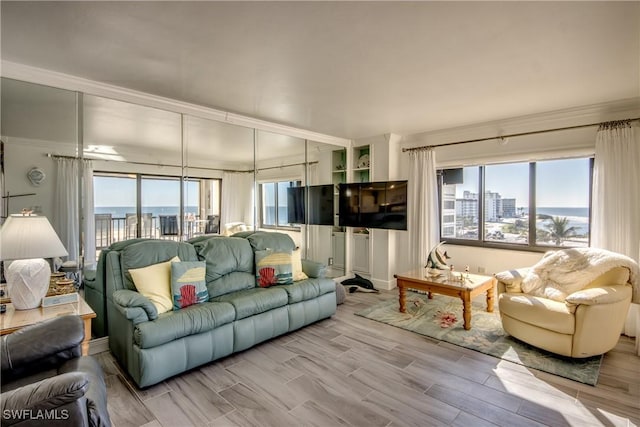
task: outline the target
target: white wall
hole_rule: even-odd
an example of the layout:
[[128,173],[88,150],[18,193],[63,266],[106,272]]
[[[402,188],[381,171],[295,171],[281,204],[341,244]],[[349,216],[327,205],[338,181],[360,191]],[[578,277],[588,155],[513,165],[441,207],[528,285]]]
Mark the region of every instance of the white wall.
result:
[[[47,216],[51,221],[54,210],[55,170],[55,160],[46,156],[46,150],[41,147],[28,145],[23,143],[17,142],[10,138],[2,137],[5,142],[5,186],[4,191],[12,195],[35,193],[33,196],[13,197],[9,199],[9,214],[19,213],[24,208],[30,209],[39,215]],[[45,181],[38,187],[33,186],[27,178],[28,171],[33,167],[37,167],[43,170],[46,176]]]

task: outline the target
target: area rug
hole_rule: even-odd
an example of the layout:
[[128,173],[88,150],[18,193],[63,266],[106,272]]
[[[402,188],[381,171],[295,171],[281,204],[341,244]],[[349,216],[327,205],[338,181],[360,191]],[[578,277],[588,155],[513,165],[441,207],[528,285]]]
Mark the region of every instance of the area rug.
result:
[[480,352],[528,367],[594,386],[597,382],[602,356],[598,356],[582,359],[573,359],[564,357],[535,348],[506,334],[502,328],[499,312],[488,313],[484,302],[473,302],[471,329],[467,331],[463,329],[462,300],[435,294],[433,299],[429,300],[426,295],[407,292],[407,313],[400,313],[397,299],[385,301],[355,313],[357,315]]

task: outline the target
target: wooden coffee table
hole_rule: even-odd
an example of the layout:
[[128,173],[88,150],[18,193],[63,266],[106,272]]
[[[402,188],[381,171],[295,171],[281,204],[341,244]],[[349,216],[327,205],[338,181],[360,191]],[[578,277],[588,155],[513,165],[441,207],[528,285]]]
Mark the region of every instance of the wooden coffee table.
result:
[[430,277],[427,273],[426,269],[422,269],[394,275],[397,280],[397,285],[399,292],[399,300],[400,312],[405,313],[406,311],[405,303],[406,295],[406,289],[409,288],[428,292],[428,298],[433,298],[432,293],[440,294],[455,297],[459,297],[463,303],[464,330],[471,330],[471,300],[478,295],[486,292],[487,312],[493,312],[494,294],[494,290],[497,280],[493,277],[473,274],[469,274],[469,279],[464,283],[456,281],[450,281],[446,279],[446,273],[438,277]]

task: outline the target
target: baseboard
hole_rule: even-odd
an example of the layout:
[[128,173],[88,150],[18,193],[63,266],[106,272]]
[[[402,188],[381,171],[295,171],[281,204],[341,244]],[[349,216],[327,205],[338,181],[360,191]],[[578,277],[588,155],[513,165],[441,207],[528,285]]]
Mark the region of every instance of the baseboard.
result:
[[375,289],[387,290],[391,290],[397,287],[396,286],[395,280],[388,281],[372,278],[370,279],[374,285]]
[[89,351],[89,355],[92,355],[104,352],[109,351],[109,337],[107,336],[105,337],[97,338],[90,340]]

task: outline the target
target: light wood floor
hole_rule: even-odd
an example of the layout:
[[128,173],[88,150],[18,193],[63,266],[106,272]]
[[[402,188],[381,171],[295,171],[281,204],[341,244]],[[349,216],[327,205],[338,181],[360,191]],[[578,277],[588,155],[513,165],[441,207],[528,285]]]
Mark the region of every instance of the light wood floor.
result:
[[120,369],[108,351],[97,355],[106,372],[109,412],[114,426],[350,426],[523,426],[536,425],[559,426],[640,426],[640,358],[633,354],[633,340],[623,336],[617,347],[605,355],[597,387],[593,387],[541,372],[356,316],[352,313],[383,299],[398,297],[394,291],[379,294],[351,293],[332,318],[264,343],[242,353],[220,360],[143,390],[137,389]]

